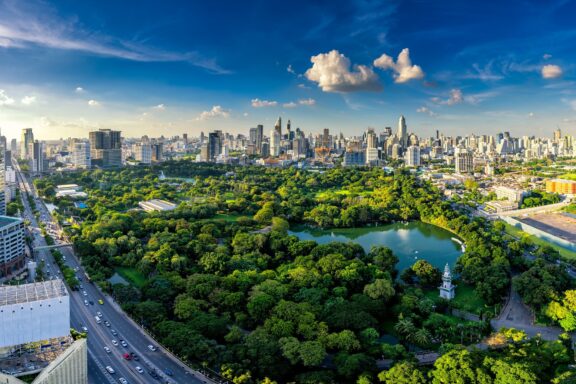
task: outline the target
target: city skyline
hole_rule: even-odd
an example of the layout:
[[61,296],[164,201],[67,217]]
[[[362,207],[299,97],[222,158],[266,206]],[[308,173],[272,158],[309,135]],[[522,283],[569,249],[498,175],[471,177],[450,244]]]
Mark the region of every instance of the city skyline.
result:
[[370,126],[379,131],[394,124],[400,114],[408,118],[408,130],[426,138],[439,129],[448,135],[487,134],[508,131],[517,136],[526,135],[547,136],[559,126],[565,134],[576,134],[576,97],[571,39],[576,33],[569,16],[576,10],[573,1],[555,1],[544,9],[536,3],[513,1],[496,7],[485,2],[453,2],[450,6],[407,1],[389,3],[356,1],[310,5],[299,2],[282,5],[254,2],[248,6],[227,2],[193,5],[176,1],[159,11],[153,2],[144,2],[136,9],[111,2],[78,5],[73,2],[0,1],[0,128],[8,138],[20,137],[21,128],[32,127],[38,138],[87,137],[90,130],[105,128],[124,131],[126,136],[172,136],[185,132],[195,136],[215,129],[242,134],[261,123],[267,135],[279,115],[306,132],[320,132],[324,127],[347,136],[360,135]]

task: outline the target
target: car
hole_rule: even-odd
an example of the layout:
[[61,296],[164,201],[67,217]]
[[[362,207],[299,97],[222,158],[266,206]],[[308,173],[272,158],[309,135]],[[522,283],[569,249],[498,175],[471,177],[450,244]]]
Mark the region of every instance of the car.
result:
[[128,382],[125,378],[121,377],[120,379],[119,377],[119,382],[122,384],[128,384]]
[[166,368],[163,372],[167,375],[169,376],[173,376],[173,372],[170,369]]
[[102,305],[104,304],[104,301],[101,299],[99,299],[98,302],[101,306]]
[[88,295],[86,291],[85,290],[81,293],[85,296],[87,296]]
[[84,332],[88,332],[88,328],[86,326],[82,326],[81,328]]
[[84,303],[87,307],[89,304],[87,300],[84,300]]
[[93,301],[89,301],[89,303],[90,305],[94,305],[94,302]]
[[110,327],[111,325],[109,321],[105,321],[104,323],[106,327]]
[[98,317],[101,317],[102,319],[103,316],[101,312],[100,311],[96,311],[98,312],[96,313]]
[[111,374],[114,374],[115,372],[115,371],[111,366],[107,366],[105,367],[107,371]]
[[151,370],[147,372],[151,375],[149,376],[151,376],[155,379],[159,379],[160,377],[156,372],[155,370]]
[[118,334],[117,331],[116,331],[113,329],[111,329],[111,333],[115,336],[119,335]]
[[106,353],[111,353],[111,349],[109,347],[105,346],[104,349]]
[[114,339],[113,338],[112,343],[114,346],[118,346],[118,342]]
[[133,360],[135,361],[139,361],[139,359],[138,355],[137,355],[133,352],[130,353],[130,354]]
[[81,285],[80,283],[79,288],[82,290],[84,290],[82,283]]
[[128,345],[124,340],[120,340],[120,344],[124,347],[127,348],[128,346]]
[[132,360],[132,356],[128,353],[124,353],[123,356],[124,359],[127,360]]
[[154,352],[155,351],[158,349],[156,347],[152,345],[148,345],[148,349]]
[[135,369],[138,373],[143,374],[144,372],[144,371],[140,366],[136,366]]

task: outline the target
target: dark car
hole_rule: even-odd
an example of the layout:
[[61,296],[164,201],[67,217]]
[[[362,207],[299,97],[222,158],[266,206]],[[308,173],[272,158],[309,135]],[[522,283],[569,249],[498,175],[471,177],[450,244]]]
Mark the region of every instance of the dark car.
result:
[[173,376],[173,372],[170,369],[166,368],[165,370],[164,368],[164,373],[169,376]]
[[150,370],[149,372],[150,376],[151,376],[155,379],[159,379],[160,377],[156,372],[155,370]]
[[90,305],[94,305],[94,302],[93,301],[89,301],[89,303]]

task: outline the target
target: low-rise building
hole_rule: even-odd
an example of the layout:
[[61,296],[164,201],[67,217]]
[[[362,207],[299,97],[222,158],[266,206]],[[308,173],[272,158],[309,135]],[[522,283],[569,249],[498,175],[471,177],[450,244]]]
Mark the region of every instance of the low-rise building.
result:
[[517,189],[501,185],[494,187],[494,191],[498,199],[507,199],[508,201],[521,203],[524,197],[528,195],[527,191],[521,189]]
[[155,211],[168,211],[176,209],[176,204],[164,200],[156,199],[151,200],[139,202],[138,204],[143,210],[148,212]]
[[557,179],[546,180],[546,192],[553,193],[573,195],[576,195],[576,181],[573,180]]

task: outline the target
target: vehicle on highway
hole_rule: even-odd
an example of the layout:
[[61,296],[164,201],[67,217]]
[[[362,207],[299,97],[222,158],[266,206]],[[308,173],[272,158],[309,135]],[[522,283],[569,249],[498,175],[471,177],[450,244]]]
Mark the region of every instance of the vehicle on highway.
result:
[[112,343],[114,346],[118,346],[118,342],[114,339],[113,338]]
[[124,347],[127,348],[128,346],[128,345],[124,340],[120,340],[120,344]]
[[144,371],[140,366],[136,366],[135,369],[138,373],[143,374],[144,372]]
[[122,378],[119,378],[119,382],[122,384],[128,384],[128,381],[124,378],[120,377]]
[[99,316],[95,316],[95,320],[97,324],[100,324],[101,322],[101,320]]
[[124,353],[123,356],[124,359],[127,360],[132,360],[132,356],[128,353]]
[[86,326],[82,326],[82,330],[85,332],[88,332],[88,328]]
[[139,359],[138,355],[137,355],[133,352],[130,353],[130,354],[133,360],[138,361],[139,361]]
[[85,296],[88,296],[87,292],[85,290],[81,293]]
[[161,377],[156,373],[157,372],[153,369],[148,372],[150,375],[151,376],[155,379],[159,379]]
[[84,300],[84,303],[87,307],[89,304],[87,300]]
[[107,371],[111,374],[114,374],[115,372],[115,371],[111,366],[107,366],[105,367]]
[[166,368],[165,370],[164,368],[164,373],[169,376],[173,376],[173,372],[170,369]]
[[104,303],[102,299],[99,299],[98,302],[100,305],[103,305]]
[[112,335],[117,336],[118,335],[117,331],[116,331],[113,329],[111,329],[111,331]]
[[105,321],[104,323],[106,327],[110,327],[111,325],[109,321]]
[[89,301],[89,303],[90,305],[94,305],[94,302],[93,301]]
[[155,351],[158,349],[156,347],[152,345],[148,345],[148,349],[154,352]]
[[99,311],[98,310],[96,314],[98,315],[96,316],[103,317],[101,312]]
[[106,353],[111,353],[111,349],[109,347],[105,346],[104,349]]

